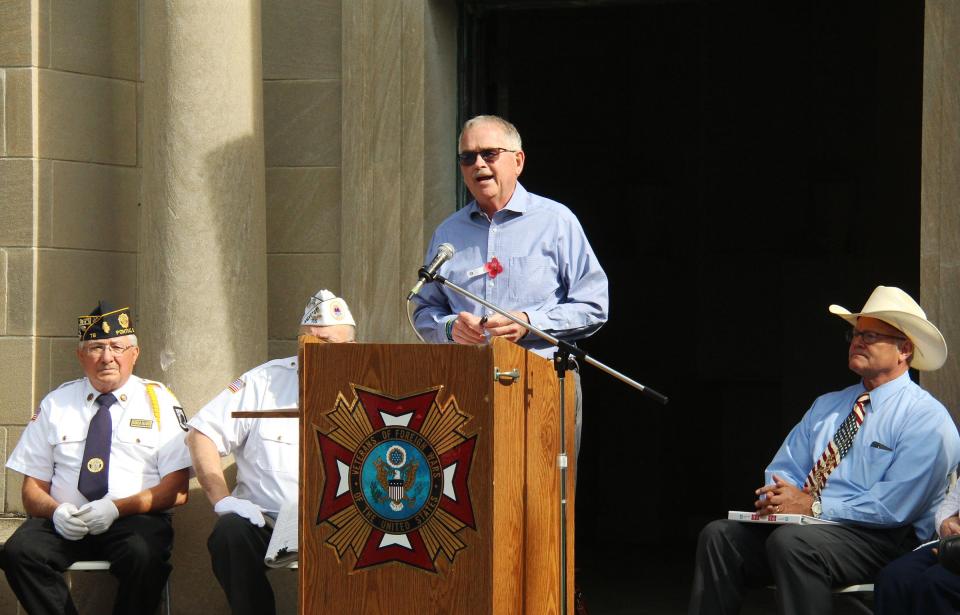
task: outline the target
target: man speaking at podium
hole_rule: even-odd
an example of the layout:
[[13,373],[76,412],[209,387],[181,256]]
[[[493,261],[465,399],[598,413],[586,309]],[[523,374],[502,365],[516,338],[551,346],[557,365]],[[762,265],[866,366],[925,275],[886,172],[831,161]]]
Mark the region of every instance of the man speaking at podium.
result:
[[[219,518],[208,541],[214,572],[225,593],[233,615],[270,615],[276,612],[273,592],[266,575],[264,560],[272,531],[266,524],[265,515],[274,521],[284,503],[298,498],[299,454],[299,420],[295,418],[232,418],[234,411],[297,408],[299,395],[298,358],[294,356],[267,362],[242,375],[199,411],[189,422],[188,445],[198,479]],[[309,300],[300,324],[300,333],[314,336],[331,343],[353,342],[355,333],[355,323],[345,302],[326,290],[321,290]],[[237,483],[232,495],[226,484],[220,458],[232,453],[236,457]]]
[[[520,135],[512,123],[493,115],[481,115],[466,121],[460,137],[458,159],[464,183],[475,199],[441,223],[433,235],[425,260],[430,261],[444,242],[455,248],[454,256],[439,271],[448,280],[557,338],[571,342],[594,334],[607,320],[608,302],[607,279],[575,215],[566,206],[529,192],[517,181],[526,163]],[[426,342],[472,344],[485,343],[490,336],[501,336],[549,359],[554,355],[553,347],[521,326],[440,285],[430,283],[423,288],[414,318],[417,329]],[[576,447],[579,451],[581,420],[580,375],[574,370],[576,389]]]

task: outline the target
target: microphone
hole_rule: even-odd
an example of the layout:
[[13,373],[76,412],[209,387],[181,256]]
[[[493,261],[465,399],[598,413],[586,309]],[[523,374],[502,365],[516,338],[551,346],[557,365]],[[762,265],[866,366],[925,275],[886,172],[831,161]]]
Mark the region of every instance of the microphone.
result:
[[407,297],[407,301],[411,300],[413,296],[417,295],[425,283],[433,280],[438,269],[455,254],[455,249],[451,243],[443,243],[438,247],[438,251],[433,259],[426,267],[422,267],[418,272],[419,280],[411,290]]

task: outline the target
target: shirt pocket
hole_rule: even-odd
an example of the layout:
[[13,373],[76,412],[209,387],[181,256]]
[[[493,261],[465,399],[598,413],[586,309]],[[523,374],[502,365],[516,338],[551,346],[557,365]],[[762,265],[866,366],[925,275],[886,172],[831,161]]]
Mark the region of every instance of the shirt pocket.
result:
[[[124,416],[117,428],[115,438],[119,441],[131,447],[141,449],[156,449],[159,443],[159,432],[153,419],[141,419]],[[149,423],[150,427],[136,426],[139,422],[140,425],[145,425]]]
[[51,434],[49,443],[53,446],[55,462],[62,463],[67,460],[82,460],[87,434],[87,425],[80,421],[65,419],[55,423]]
[[558,266],[555,259],[545,255],[533,255],[522,257],[509,257],[505,272],[509,281],[508,286],[511,299],[522,304],[540,306],[550,297],[555,296],[559,286],[558,277]]
[[299,428],[298,421],[287,419],[271,419],[261,419],[258,431],[260,442],[261,454],[256,456],[256,463],[262,469],[268,472],[293,474],[298,472],[299,466]]
[[863,489],[869,489],[878,482],[880,481],[894,460],[894,451],[869,446],[864,450],[860,460],[858,481]]

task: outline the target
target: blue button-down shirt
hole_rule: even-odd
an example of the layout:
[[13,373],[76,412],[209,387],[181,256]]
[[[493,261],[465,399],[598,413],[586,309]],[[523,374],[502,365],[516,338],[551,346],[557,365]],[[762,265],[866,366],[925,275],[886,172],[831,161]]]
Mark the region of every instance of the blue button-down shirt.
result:
[[[483,299],[508,311],[521,311],[527,314],[532,325],[560,339],[569,341],[585,337],[595,332],[607,320],[608,304],[607,279],[575,215],[562,204],[527,192],[519,182],[510,201],[489,220],[474,201],[446,219],[435,231],[425,259],[431,261],[441,243],[452,243],[457,253],[438,270],[441,275]],[[479,304],[437,284],[427,284],[421,292],[415,314],[415,326],[426,341],[436,343],[448,342],[444,325],[462,311],[483,315],[490,312]],[[553,354],[552,345],[529,333],[519,344],[548,358]],[[494,277],[483,266],[496,258],[504,269]]]
[[[960,460],[960,436],[951,417],[943,405],[911,380],[908,372],[872,390],[864,420],[849,452],[829,476],[821,497],[823,519],[876,527],[893,527],[913,524],[918,540],[934,536],[934,514],[946,492],[948,477]],[[809,472],[853,407],[855,399],[866,390],[861,383],[842,390],[821,396],[788,435],[766,471],[766,483],[771,484],[773,473],[801,488]]]

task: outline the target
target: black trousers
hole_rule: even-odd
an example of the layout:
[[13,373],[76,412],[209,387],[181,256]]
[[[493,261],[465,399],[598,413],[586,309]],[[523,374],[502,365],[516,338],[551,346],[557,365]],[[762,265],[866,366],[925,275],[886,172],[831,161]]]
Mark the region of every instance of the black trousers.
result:
[[172,550],[173,530],[169,514],[140,514],[117,519],[105,533],[95,536],[89,535],[78,541],[67,540],[57,534],[50,519],[30,518],[19,527],[6,543],[0,556],[0,565],[5,571],[8,583],[29,615],[77,615],[77,610],[70,596],[63,572],[77,560],[106,560],[111,562],[110,572],[119,579],[119,587],[113,611],[114,615],[144,615],[156,612],[161,598],[161,593],[172,568],[168,561]]
[[706,525],[699,537],[689,611],[689,615],[734,614],[739,612],[746,589],[776,584],[778,609],[782,615],[826,615],[832,612],[832,588],[871,582],[885,564],[913,548],[917,542],[911,526],[882,530],[834,524],[796,525],[768,525],[719,520]]
[[877,576],[874,593],[875,601],[875,615],[951,615],[960,612],[960,577],[942,567],[933,551],[935,544],[907,554],[888,565]]
[[264,563],[264,559],[272,532],[268,527],[257,527],[241,516],[231,513],[219,518],[208,540],[208,546],[214,573],[225,593],[233,615],[275,615],[276,611],[273,591],[266,574],[268,569]]

